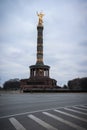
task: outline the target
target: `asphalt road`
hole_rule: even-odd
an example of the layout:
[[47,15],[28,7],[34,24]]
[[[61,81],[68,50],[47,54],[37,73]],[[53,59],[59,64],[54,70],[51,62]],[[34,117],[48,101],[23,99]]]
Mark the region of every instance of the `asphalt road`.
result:
[[21,93],[17,94],[1,94],[0,99],[0,130],[42,130],[76,130],[87,130],[87,93],[36,93],[38,94],[33,93],[29,93],[23,94],[24,93]]

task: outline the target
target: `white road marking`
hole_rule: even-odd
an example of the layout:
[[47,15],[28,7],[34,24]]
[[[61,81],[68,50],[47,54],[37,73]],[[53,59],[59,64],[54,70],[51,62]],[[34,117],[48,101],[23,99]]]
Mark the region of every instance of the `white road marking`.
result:
[[81,105],[80,104],[81,107],[86,108],[87,108],[87,106]]
[[[67,107],[74,107],[72,106],[67,106],[63,107],[58,107],[54,108],[42,109],[34,111],[32,111],[28,112],[30,111],[21,113],[12,114],[4,116],[1,116],[0,119],[8,118],[17,116],[29,114],[39,112],[47,111],[51,110],[64,108]],[[86,105],[85,103],[84,105]],[[76,106],[75,104],[74,106]],[[80,103],[80,105],[81,105],[81,104]]]
[[57,120],[68,125],[69,126],[75,128],[77,130],[86,130],[86,129],[75,124],[69,121],[67,121],[62,118],[56,116],[47,112],[43,112],[43,114],[44,114]]
[[[29,114],[34,113],[45,111],[47,111],[60,108],[65,108],[63,107],[59,107],[55,108],[52,108],[39,110],[27,112],[19,113],[10,115],[2,116],[1,115],[0,119],[12,117],[17,116]],[[68,105],[67,107],[69,107]]]
[[68,116],[78,119],[82,121],[87,122],[87,120],[84,118],[83,118],[70,114],[69,113],[58,110],[53,110],[55,111]]
[[44,127],[48,130],[59,130],[49,124],[40,119],[35,116],[31,114],[32,115],[28,115],[28,117],[36,122],[40,125]]
[[75,108],[73,105],[73,109],[74,108],[81,110],[87,111],[87,109],[81,108],[75,106]]
[[63,108],[66,110],[72,111],[80,114],[87,115],[87,113],[82,112],[69,108]]
[[9,118],[10,121],[15,128],[17,130],[27,130],[14,118]]
[[[34,111],[26,112],[14,114],[3,116],[0,117],[0,119],[12,117],[17,116],[29,114],[34,113],[46,111],[57,109],[61,108],[65,108],[63,107],[56,107],[58,108],[54,108],[42,109]],[[68,107],[72,107],[70,106],[65,106]]]

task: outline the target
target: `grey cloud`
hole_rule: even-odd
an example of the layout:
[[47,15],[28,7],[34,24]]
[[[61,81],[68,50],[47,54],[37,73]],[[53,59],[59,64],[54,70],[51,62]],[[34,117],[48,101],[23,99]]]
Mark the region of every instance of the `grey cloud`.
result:
[[2,21],[0,25],[2,30],[0,34],[0,39],[1,53],[0,57],[1,61],[1,65],[2,75],[0,76],[3,82],[7,79],[11,77],[17,78],[16,77],[22,78],[29,77],[29,71],[28,66],[36,63],[36,56],[37,34],[37,23],[38,19],[36,15],[36,11],[41,11],[41,10],[45,13],[44,22],[44,63],[48,64],[51,68],[51,77],[52,77],[58,80],[58,83],[62,84],[68,81],[69,79],[74,78],[78,76],[85,76],[86,66],[86,54],[87,54],[86,50],[87,42],[86,44],[87,38],[87,30],[86,21],[87,17],[86,14],[87,10],[86,8],[87,2],[75,0],[76,1],[69,1],[65,0],[61,1],[56,0],[54,1],[50,1],[50,7],[49,5],[49,1],[44,2],[44,1],[39,0],[37,3],[37,1],[27,0],[18,0],[12,1],[6,0],[8,1],[0,1],[1,8],[0,10],[2,13],[1,21]]

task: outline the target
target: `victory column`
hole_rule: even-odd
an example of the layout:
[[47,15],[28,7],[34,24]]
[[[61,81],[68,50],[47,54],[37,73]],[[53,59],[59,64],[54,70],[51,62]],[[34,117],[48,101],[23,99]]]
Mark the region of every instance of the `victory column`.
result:
[[30,68],[30,78],[28,79],[22,79],[21,82],[21,88],[24,92],[28,92],[35,91],[35,92],[40,91],[38,92],[42,91],[40,92],[46,91],[50,91],[55,88],[56,88],[57,84],[56,86],[57,81],[55,79],[51,79],[49,76],[49,72],[50,66],[46,65],[44,65],[43,58],[43,18],[44,14],[41,12],[39,13],[37,13],[38,18],[37,33],[37,56],[36,63],[35,65],[31,65]]

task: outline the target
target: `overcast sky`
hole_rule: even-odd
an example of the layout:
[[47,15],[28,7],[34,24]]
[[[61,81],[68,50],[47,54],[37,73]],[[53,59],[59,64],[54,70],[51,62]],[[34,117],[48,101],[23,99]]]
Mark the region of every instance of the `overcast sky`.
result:
[[37,28],[38,18],[36,14],[37,10],[38,12],[42,11],[45,15],[43,19],[44,19],[44,33],[43,37],[44,51],[44,64],[50,66],[50,77],[55,79],[57,80],[57,84],[60,85],[67,84],[67,81],[72,79],[75,78],[87,77],[87,0],[0,0],[0,55],[0,84],[4,83],[4,81],[15,78],[19,78],[20,79],[25,78],[29,78],[30,74],[29,66],[32,65],[36,64],[36,57],[37,35]]

